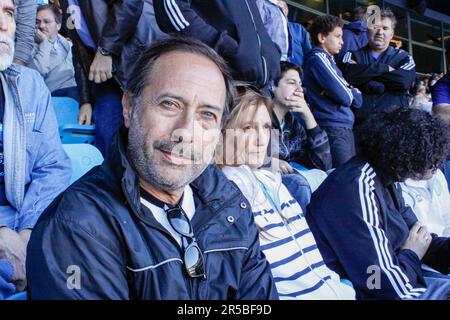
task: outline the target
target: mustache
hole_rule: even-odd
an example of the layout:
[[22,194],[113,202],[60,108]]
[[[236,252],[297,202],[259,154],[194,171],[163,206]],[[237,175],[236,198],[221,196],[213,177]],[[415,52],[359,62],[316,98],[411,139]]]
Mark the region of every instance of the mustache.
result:
[[193,151],[192,145],[183,144],[183,143],[164,140],[156,140],[153,145],[154,148],[168,153],[172,153],[179,156],[187,159],[191,161],[199,161],[202,157],[201,153]]

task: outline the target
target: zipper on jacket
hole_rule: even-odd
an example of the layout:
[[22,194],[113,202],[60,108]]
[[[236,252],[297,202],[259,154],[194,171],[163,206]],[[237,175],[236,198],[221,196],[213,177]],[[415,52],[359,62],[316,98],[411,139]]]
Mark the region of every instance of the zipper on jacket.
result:
[[[185,269],[184,256],[184,250],[173,237],[171,233],[167,230],[164,228],[160,228],[156,226],[150,226],[162,232],[167,235],[171,242],[175,245],[179,252],[182,263],[183,273],[187,272],[186,271]],[[189,292],[189,297],[194,300],[193,289],[193,285],[192,281],[196,280],[192,277],[191,279],[188,275],[184,277],[183,278],[186,285],[186,288]],[[130,200],[128,192],[124,192],[125,197],[135,215],[141,220],[141,218],[139,218],[139,213],[138,213]],[[124,186],[124,181],[122,178],[121,182],[123,191],[126,191],[125,184]],[[148,225],[149,224],[144,221],[144,223]],[[204,260],[205,266],[206,264]]]
[[267,76],[268,78],[267,71],[267,66],[266,61],[263,55],[262,50],[262,45],[260,37],[258,31],[256,27],[256,23],[254,19],[253,13],[252,13],[247,0],[245,0],[246,5],[252,20],[257,38],[261,56],[262,60],[263,71],[264,75],[264,80],[263,84],[264,86],[267,82]]

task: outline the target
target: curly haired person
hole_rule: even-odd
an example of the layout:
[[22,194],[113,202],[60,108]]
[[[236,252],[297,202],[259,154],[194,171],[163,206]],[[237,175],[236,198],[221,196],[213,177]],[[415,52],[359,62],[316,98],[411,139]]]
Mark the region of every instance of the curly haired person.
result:
[[450,262],[450,239],[429,232],[426,226],[419,223],[412,209],[405,205],[400,188],[395,182],[401,182],[409,178],[416,179],[428,179],[444,161],[450,141],[450,129],[440,118],[419,110],[409,109],[371,115],[368,121],[359,127],[356,133],[359,155],[337,169],[330,175],[313,195],[306,217],[327,266],[354,284],[357,299],[444,299],[450,291],[450,277],[446,276],[449,272]]

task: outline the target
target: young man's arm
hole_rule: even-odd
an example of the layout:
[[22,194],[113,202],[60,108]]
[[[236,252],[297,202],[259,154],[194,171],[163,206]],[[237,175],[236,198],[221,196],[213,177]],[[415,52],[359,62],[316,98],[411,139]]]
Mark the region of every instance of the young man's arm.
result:
[[181,0],[153,0],[156,20],[161,30],[166,33],[176,33],[195,38],[201,41],[211,47],[224,57],[231,57],[236,53],[238,46],[237,42],[225,32],[221,32],[203,20],[191,7],[191,1]]
[[144,0],[128,0],[124,1],[114,1],[114,3],[109,10],[107,20],[102,32],[98,45],[99,46],[107,50],[116,56],[120,56],[125,43],[133,36],[135,32],[144,7]]
[[331,63],[327,58],[325,53],[318,52],[312,57],[311,57],[309,62],[315,66],[310,68],[312,75],[323,90],[323,94],[340,106],[351,107],[354,100],[354,89],[347,83],[343,77],[339,76],[337,72],[333,67]]
[[300,133],[302,141],[302,148],[304,151],[296,158],[295,152],[293,161],[303,165],[309,168],[315,168],[326,171],[332,168],[332,160],[329,142],[326,132],[317,125],[317,126],[311,129],[305,130]]

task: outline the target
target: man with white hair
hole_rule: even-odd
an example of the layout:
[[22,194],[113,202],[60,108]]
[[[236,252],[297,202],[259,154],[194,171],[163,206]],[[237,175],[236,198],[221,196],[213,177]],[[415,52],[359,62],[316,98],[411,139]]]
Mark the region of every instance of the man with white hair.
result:
[[[41,76],[35,71],[13,63],[14,53],[14,42],[16,26],[15,19],[15,2],[11,0],[0,0],[0,297],[23,290],[26,286],[25,271],[25,253],[30,234],[39,216],[53,199],[68,186],[71,174],[69,159],[62,148],[55,115],[51,105],[50,94]],[[2,293],[2,283],[9,283],[5,288]]]

